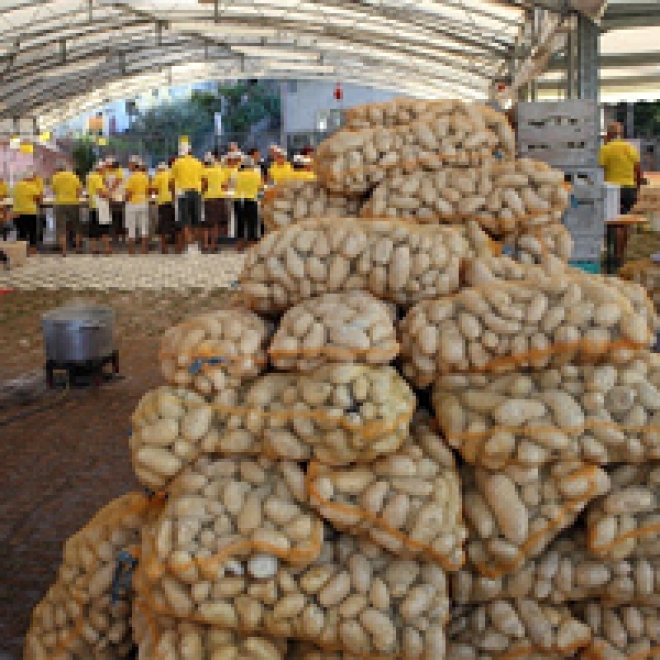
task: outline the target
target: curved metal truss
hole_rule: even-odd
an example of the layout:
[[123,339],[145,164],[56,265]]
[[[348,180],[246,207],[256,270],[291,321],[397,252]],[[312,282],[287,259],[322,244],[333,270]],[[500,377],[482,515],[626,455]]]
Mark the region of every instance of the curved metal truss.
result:
[[249,78],[321,78],[366,84],[394,90],[414,96],[484,98],[513,56],[525,13],[515,2],[476,0],[0,0],[0,119],[33,118],[45,129],[97,105],[165,85],[203,80]]

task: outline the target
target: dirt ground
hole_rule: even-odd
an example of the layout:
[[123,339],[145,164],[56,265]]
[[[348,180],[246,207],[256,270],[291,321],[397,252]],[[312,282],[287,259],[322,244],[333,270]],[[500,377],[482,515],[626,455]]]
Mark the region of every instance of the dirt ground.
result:
[[[161,383],[157,360],[158,340],[166,328],[195,313],[220,308],[232,294],[224,290],[209,292],[190,292],[186,294],[146,292],[72,294],[64,292],[15,292],[0,296],[0,660],[20,658],[23,638],[32,608],[54,580],[65,540],[86,523],[102,505],[138,486],[132,473],[127,443],[130,416],[142,394]],[[117,312],[116,336],[120,359],[121,378],[100,387],[47,390],[43,374],[44,356],[40,325],[41,313],[71,300],[80,298],[109,305]]]

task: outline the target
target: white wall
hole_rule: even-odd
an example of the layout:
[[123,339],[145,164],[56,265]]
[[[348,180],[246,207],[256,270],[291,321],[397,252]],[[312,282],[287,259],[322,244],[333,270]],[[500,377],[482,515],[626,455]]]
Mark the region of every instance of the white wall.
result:
[[367,103],[388,101],[402,95],[378,89],[350,84],[341,84],[344,98],[340,101],[335,100],[334,95],[336,83],[320,81],[308,81],[300,80],[293,84],[286,82],[282,82],[283,132],[290,133],[316,131],[319,112],[331,109],[347,109],[354,106]]

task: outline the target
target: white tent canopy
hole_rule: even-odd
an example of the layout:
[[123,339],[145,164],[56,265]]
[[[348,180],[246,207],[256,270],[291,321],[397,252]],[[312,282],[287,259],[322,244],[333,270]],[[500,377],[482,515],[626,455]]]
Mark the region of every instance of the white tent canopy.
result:
[[235,0],[228,2],[221,0],[0,0],[0,118],[35,116],[44,129],[105,101],[130,96],[134,90],[197,80],[270,77],[275,78],[325,78],[362,83],[424,97],[486,98],[492,78],[496,77],[515,44],[525,11],[511,2],[471,0]]

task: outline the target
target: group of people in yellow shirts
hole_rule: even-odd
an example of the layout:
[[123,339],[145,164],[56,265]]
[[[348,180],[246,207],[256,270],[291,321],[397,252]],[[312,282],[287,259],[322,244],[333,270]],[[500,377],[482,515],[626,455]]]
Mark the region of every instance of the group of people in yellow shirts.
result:
[[[263,167],[258,149],[251,149],[246,156],[232,143],[227,154],[220,159],[208,152],[201,162],[184,147],[178,158],[159,164],[153,177],[149,178],[146,167],[138,156],[129,158],[127,179],[117,160],[111,157],[97,162],[87,177],[85,186],[69,166],[62,164],[52,178],[51,185],[55,198],[54,210],[56,237],[63,255],[67,254],[68,234],[73,233],[76,250],[81,251],[83,235],[89,239],[92,253],[111,253],[111,239],[125,240],[129,253],[134,254],[138,238],[143,253],[148,252],[150,236],[149,203],[153,195],[159,212],[155,232],[160,237],[162,253],[167,253],[169,244],[174,241],[179,252],[192,242],[199,242],[205,251],[217,251],[220,238],[229,238],[232,214],[234,218],[234,237],[239,250],[257,241],[261,232],[258,201],[265,184],[279,185],[289,180],[311,180],[315,179],[312,160],[308,155],[296,156],[291,164],[282,148],[272,145],[269,151],[270,166]],[[30,170],[13,188],[13,215],[19,239],[28,241],[30,253],[35,253],[40,233],[39,207],[43,199],[44,182]],[[80,204],[84,189],[88,194],[89,220],[86,226],[81,219]],[[0,179],[0,199],[10,196],[8,188]]]

